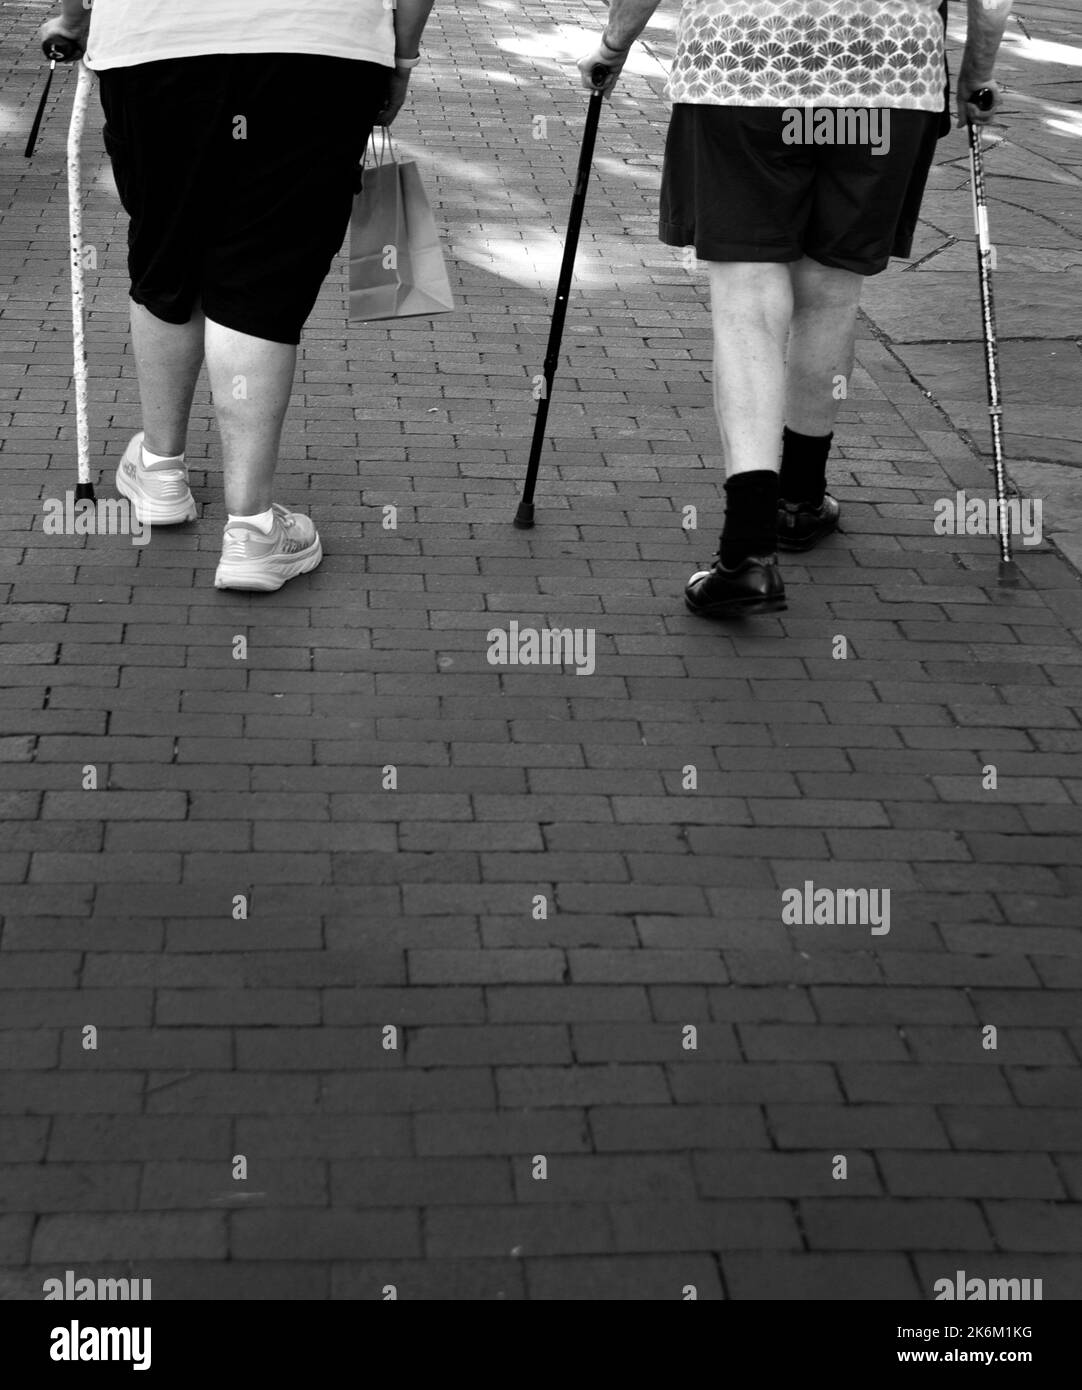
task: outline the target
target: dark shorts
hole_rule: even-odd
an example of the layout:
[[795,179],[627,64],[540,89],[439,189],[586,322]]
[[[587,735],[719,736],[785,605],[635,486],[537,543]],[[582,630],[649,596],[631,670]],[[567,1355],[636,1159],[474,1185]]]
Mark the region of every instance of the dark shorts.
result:
[[296,53],[187,57],[100,71],[100,94],[106,121],[104,136],[121,201],[128,215],[131,297],[165,322],[185,323],[200,304],[208,317],[238,332],[295,345],[346,232],[366,143],[376,115],[385,102],[391,70],[368,62]]
[[782,108],[674,105],[666,145],[661,191],[660,240],[672,246],[694,245],[698,258],[709,261],[793,262],[807,256],[825,265],[869,276],[885,269],[891,256],[908,256],[922,196],[942,123],[942,114],[907,110],[889,110],[889,136],[877,154],[868,143],[785,143],[782,131],[796,129]]

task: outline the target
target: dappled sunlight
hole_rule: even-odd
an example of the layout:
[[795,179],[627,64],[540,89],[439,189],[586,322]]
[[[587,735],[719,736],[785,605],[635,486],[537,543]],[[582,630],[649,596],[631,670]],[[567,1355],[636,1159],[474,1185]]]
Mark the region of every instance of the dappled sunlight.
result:
[[1082,138],[1082,111],[1076,107],[1054,102],[1017,91],[1012,91],[1011,100],[1019,105],[1040,113],[1043,125],[1058,134],[1071,138]]
[[14,133],[25,118],[22,115],[23,103],[10,103],[0,99],[0,135],[5,138]]
[[1082,46],[1029,38],[1014,32],[1008,32],[1004,36],[1001,52],[1002,57],[1018,58],[1030,61],[1077,67],[1082,67]]
[[489,159],[483,162],[479,159],[472,160],[456,157],[442,147],[434,153],[423,141],[415,143],[396,137],[394,144],[396,157],[399,161],[414,160],[421,162],[437,162],[441,175],[448,175],[463,182],[505,185],[507,177],[498,165]]
[[[1082,45],[1028,37],[1017,25],[1018,16],[1014,15],[1004,34],[997,63],[1014,60],[1023,60],[1028,63],[1075,68],[1082,67]],[[965,41],[966,25],[963,15],[953,14],[948,25],[948,37],[950,42],[960,48]],[[956,63],[952,63],[952,74],[956,67]],[[1042,80],[1051,80],[1046,74]]]
[[[563,238],[548,229],[533,227],[526,238],[481,236],[457,238],[452,249],[457,259],[506,281],[533,290],[552,286],[556,282],[563,252]],[[591,278],[583,260],[576,266],[576,282]]]
[[[524,237],[493,237],[479,233],[456,236],[451,251],[458,261],[526,289],[552,293],[557,282],[564,246],[564,232],[536,225],[524,232]],[[574,284],[577,289],[599,286],[611,291],[613,272],[622,266],[639,267],[642,263],[638,254],[624,261],[619,259],[620,240],[611,239],[605,243],[580,244],[575,264]]]
[[[496,41],[502,51],[528,60],[539,68],[564,71],[574,68],[578,61],[591,52],[600,34],[604,21],[602,16],[595,25],[586,26],[559,24],[527,34],[515,34],[498,37]],[[655,78],[664,74],[664,66],[640,42],[633,47],[622,73]],[[674,18],[670,27],[676,27]]]
[[1072,112],[1064,117],[1054,119],[1050,118],[1045,121],[1047,127],[1059,133],[1077,138],[1082,137],[1082,113]]
[[444,146],[434,149],[424,143],[395,139],[395,150],[400,161],[415,160],[419,165],[425,182],[435,175],[444,191],[440,201],[444,207],[459,206],[467,198],[473,214],[505,221],[510,217],[544,215],[545,205],[532,188],[526,189],[510,184],[505,170],[488,158],[465,159],[451,154]]
[[598,155],[594,159],[593,168],[602,175],[645,182],[660,189],[661,170],[660,159],[657,165],[652,167],[641,164],[630,164],[618,158]]
[[[474,74],[488,83],[495,85],[518,86],[522,79],[515,73],[495,71],[487,67],[482,69],[476,68],[472,70]],[[464,76],[469,76],[469,70],[463,70]]]

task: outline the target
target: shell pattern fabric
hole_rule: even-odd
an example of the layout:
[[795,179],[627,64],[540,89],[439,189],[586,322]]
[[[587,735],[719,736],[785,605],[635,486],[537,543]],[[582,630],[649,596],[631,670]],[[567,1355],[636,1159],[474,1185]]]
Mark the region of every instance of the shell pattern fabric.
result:
[[942,110],[944,85],[943,24],[937,10],[939,0],[683,0],[677,38],[677,53],[665,92],[672,103],[775,107],[808,106],[886,107],[935,111]]

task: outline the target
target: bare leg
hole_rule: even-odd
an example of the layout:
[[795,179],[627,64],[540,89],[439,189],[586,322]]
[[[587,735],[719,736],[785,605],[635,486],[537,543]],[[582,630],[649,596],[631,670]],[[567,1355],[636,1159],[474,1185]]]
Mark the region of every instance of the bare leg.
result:
[[793,303],[788,265],[772,263],[709,262],[714,342],[714,399],[728,477],[751,470],[778,470],[785,398],[785,351]]
[[130,320],[134,356],[139,385],[145,446],[152,453],[172,457],[184,453],[191,406],[204,352],[204,318],[201,310],[196,309],[188,323],[179,325],[166,323],[135,302],[130,300]]
[[793,290],[793,314],[789,346],[785,422],[792,431],[811,436],[824,436],[832,433],[839,405],[835,378],[844,377],[847,383],[853,366],[856,323],[863,277],[848,271],[826,267],[806,257],[789,267]]
[[296,346],[255,338],[206,319],[205,350],[213,400],[222,441],[227,512],[234,515],[254,515],[270,508],[282,426],[292,390],[297,351]]

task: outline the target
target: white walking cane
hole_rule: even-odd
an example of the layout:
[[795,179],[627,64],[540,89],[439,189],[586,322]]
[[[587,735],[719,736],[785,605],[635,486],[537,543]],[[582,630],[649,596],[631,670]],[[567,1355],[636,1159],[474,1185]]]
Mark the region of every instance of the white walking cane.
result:
[[[989,231],[981,125],[969,120],[967,124],[969,141],[974,221],[976,234],[983,339],[997,508],[997,528],[1000,552],[998,583],[1005,587],[1018,586],[1019,577],[1012,551],[1005,465],[998,346],[992,279],[994,252]],[[994,90],[984,87],[972,92],[967,100],[981,111],[991,110],[995,102]]]
[[75,498],[94,500],[94,488],[90,478],[90,460],[88,406],[88,372],[84,325],[85,304],[82,214],[81,146],[93,78],[92,72],[81,57],[78,61],[77,83],[67,139],[67,167],[73,343],[73,371],[75,390],[78,474]]

